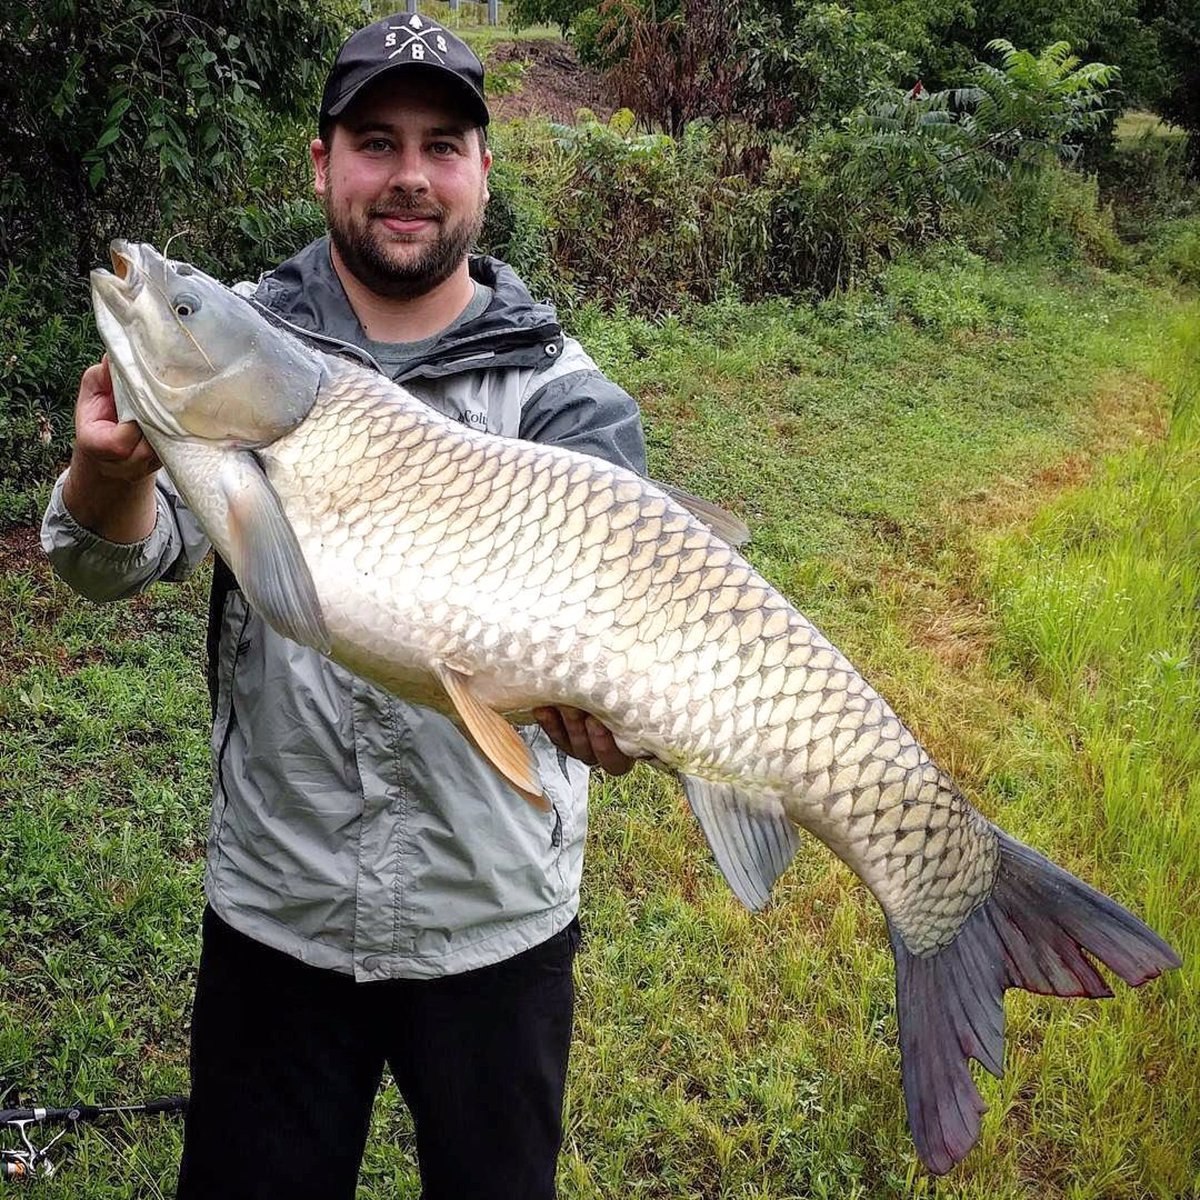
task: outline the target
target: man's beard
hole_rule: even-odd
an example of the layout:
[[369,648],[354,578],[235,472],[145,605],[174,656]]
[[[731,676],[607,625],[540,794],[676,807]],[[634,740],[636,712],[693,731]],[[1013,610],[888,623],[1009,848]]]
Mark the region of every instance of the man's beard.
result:
[[[364,221],[338,211],[331,189],[327,189],[322,200],[331,238],[342,260],[355,277],[376,294],[397,299],[413,299],[426,294],[450,277],[459,266],[482,230],[485,206],[482,197],[475,211],[454,223],[448,223],[446,209],[436,204],[399,201],[371,206]],[[381,217],[409,217],[415,215],[432,218],[436,223],[436,237],[431,243],[421,242],[416,256],[397,262],[387,253],[388,245],[414,245],[380,234],[374,222]]]

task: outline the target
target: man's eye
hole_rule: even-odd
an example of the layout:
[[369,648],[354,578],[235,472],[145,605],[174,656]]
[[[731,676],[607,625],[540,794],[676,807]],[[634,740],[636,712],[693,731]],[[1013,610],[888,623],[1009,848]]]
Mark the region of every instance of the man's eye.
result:
[[432,148],[435,154],[442,156],[447,156],[457,153],[457,145],[447,142],[439,142],[433,144]]
[[378,138],[373,138],[365,142],[363,148],[372,152],[384,152],[388,150],[390,146],[386,139]]

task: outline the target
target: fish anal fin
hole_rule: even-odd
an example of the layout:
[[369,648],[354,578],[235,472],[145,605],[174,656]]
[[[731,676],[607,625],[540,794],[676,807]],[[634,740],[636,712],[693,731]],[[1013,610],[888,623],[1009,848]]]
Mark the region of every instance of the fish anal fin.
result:
[[756,911],[765,905],[774,882],[790,863],[799,845],[799,834],[779,803],[746,795],[727,784],[715,783],[695,776],[681,775],[684,791],[722,873],[737,897],[749,910]]
[[248,601],[274,629],[292,640],[328,653],[332,646],[312,577],[294,531],[271,484],[257,459],[248,451],[226,456],[221,466],[218,483],[226,506],[229,538],[228,563]]
[[437,670],[438,676],[466,729],[480,751],[498,773],[528,802],[539,811],[548,812],[551,806],[545,795],[531,752],[515,728],[493,709],[481,702],[472,689],[470,676],[443,663]]

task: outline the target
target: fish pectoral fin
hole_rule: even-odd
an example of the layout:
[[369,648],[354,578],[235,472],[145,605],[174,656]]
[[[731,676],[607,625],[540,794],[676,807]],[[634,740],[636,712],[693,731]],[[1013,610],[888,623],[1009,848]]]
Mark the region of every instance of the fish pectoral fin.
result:
[[437,669],[438,676],[468,732],[480,751],[493,767],[523,798],[540,811],[548,812],[551,806],[546,797],[530,750],[515,728],[498,713],[479,700],[472,690],[470,676],[443,663]]
[[681,776],[685,793],[722,873],[737,897],[749,910],[756,911],[766,904],[772,886],[794,857],[800,841],[797,830],[778,802],[747,796],[729,785],[716,783],[685,774]]
[[655,485],[707,526],[720,538],[736,549],[744,545],[750,540],[751,534],[748,526],[739,518],[713,502],[673,485],[654,480]]
[[247,600],[273,628],[290,639],[328,654],[331,644],[312,577],[295,534],[276,494],[257,459],[247,451],[228,456],[221,468],[219,484],[227,505],[230,545],[229,564]]

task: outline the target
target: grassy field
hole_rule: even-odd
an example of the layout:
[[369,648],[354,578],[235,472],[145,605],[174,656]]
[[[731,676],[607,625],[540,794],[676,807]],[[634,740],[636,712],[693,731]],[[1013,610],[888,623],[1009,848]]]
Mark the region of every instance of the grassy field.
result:
[[[992,1109],[975,1153],[942,1182],[919,1169],[903,1122],[890,959],[879,910],[843,866],[810,840],[761,915],[747,916],[719,878],[676,789],[647,773],[594,783],[577,1014],[560,1193],[568,1200],[626,1197],[782,1200],[938,1196],[977,1200],[1179,1198],[1200,1194],[1200,1019],[1194,1003],[1200,957],[1200,620],[1200,422],[1195,391],[1200,305],[1116,275],[1010,268],[950,257],[933,266],[895,265],[880,288],[813,309],[716,304],[660,324],[583,313],[575,325],[601,364],[643,400],[653,471],[736,509],[755,529],[749,555],[856,661],[986,814],[1145,915],[1185,956],[1184,971],[1102,1004],[1009,995],[1008,1076],[981,1084]],[[78,601],[29,556],[29,533],[8,538],[0,579],[0,1102],[134,1099],[183,1089],[208,787],[202,660],[204,579],[103,610]],[[59,1176],[24,1193],[45,1198],[171,1195],[179,1127],[166,1121],[91,1131],[76,1141]],[[366,1200],[418,1196],[410,1125],[390,1086],[379,1101],[360,1194]]]

